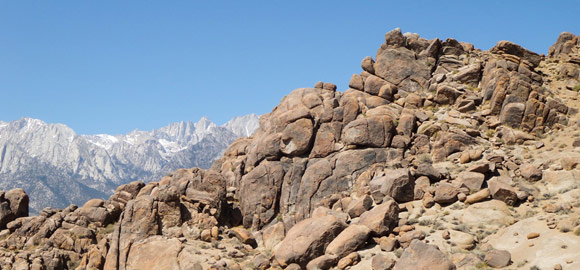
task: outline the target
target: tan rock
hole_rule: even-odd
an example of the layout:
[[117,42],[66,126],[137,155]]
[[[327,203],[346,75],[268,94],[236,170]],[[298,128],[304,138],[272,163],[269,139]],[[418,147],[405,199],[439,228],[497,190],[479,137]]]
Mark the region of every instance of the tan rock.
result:
[[230,230],[230,231],[233,235],[234,236],[244,244],[250,245],[251,246],[255,248],[257,247],[257,243],[255,238],[254,237],[250,232],[243,228],[239,227],[235,227],[231,229]]
[[419,240],[413,240],[408,248],[403,253],[393,268],[395,270],[425,270],[429,269],[438,270],[455,270],[456,268],[446,255],[441,252],[436,246],[426,244]]
[[286,266],[292,263],[297,263],[304,266],[311,260],[323,254],[325,249],[332,240],[344,229],[345,225],[335,217],[331,215],[321,217],[306,219],[296,224],[289,230],[287,235],[281,243],[279,248],[274,253],[276,259],[281,266]]
[[372,262],[372,269],[375,270],[388,270],[393,268],[391,267],[394,267],[396,260],[392,257],[383,252],[380,252],[373,257]]
[[398,223],[399,217],[398,219],[399,208],[397,204],[394,200],[388,200],[366,212],[361,215],[358,223],[366,226],[370,229],[373,236],[380,236],[387,235]]
[[542,170],[541,170],[532,164],[526,163],[523,164],[519,167],[521,176],[530,181],[538,181],[542,179]]
[[469,151],[470,160],[472,161],[476,161],[482,158],[483,150],[481,149],[473,149]]
[[364,225],[353,224],[341,232],[327,247],[325,253],[328,254],[335,255],[339,258],[342,258],[350,253],[355,251],[364,245],[370,233],[370,229]]
[[463,151],[459,159],[459,163],[462,164],[463,164],[467,163],[471,161],[469,151]]
[[180,269],[178,261],[178,256],[181,249],[181,244],[179,240],[175,239],[169,239],[159,236],[155,236],[146,239],[133,245],[127,258],[126,269]]
[[511,262],[511,255],[508,251],[502,250],[498,250],[494,249],[486,253],[484,261],[490,266],[496,268],[502,268],[508,266]]
[[398,241],[396,238],[392,237],[381,237],[379,241],[379,245],[382,251],[390,252],[394,250],[398,245]]
[[200,236],[201,240],[206,242],[210,242],[212,238],[211,234],[211,230],[207,229],[206,229],[202,231]]
[[536,232],[532,232],[530,233],[529,233],[526,235],[527,239],[534,239],[539,237],[540,235],[540,234]]
[[501,176],[502,177],[495,177],[487,181],[489,190],[491,195],[493,199],[500,200],[504,202],[509,205],[515,205],[518,201],[517,193],[513,187],[508,183],[512,181],[509,177],[505,177]]
[[330,269],[336,264],[339,258],[335,255],[332,255],[327,254],[320,256],[310,261],[306,266],[306,270]]
[[439,183],[438,187],[436,185],[434,200],[436,203],[443,204],[448,204],[457,201],[457,194],[459,193],[459,189],[453,185],[448,183]]
[[468,196],[464,202],[466,204],[472,204],[483,201],[489,198],[490,196],[489,189],[487,188],[485,188]]
[[421,231],[417,230],[413,230],[415,231],[406,232],[401,234],[400,235],[398,239],[399,245],[404,248],[408,247],[412,241],[416,239],[423,240],[425,237],[425,233]]
[[367,195],[366,195],[361,198],[352,201],[348,206],[346,210],[346,211],[350,217],[350,218],[354,218],[358,217],[363,213],[368,210],[372,208],[373,201],[371,197]]
[[211,235],[212,239],[217,240],[219,235],[219,228],[217,226],[213,226],[211,229]]
[[338,261],[337,268],[340,269],[345,269],[349,266],[350,266],[354,265],[360,261],[360,257],[358,253],[356,252],[352,252],[343,258]]
[[279,243],[283,241],[285,234],[285,230],[284,223],[280,222],[279,222],[272,225],[265,227],[262,231],[262,237],[265,249],[271,249],[271,250]]
[[471,192],[476,192],[480,190],[483,184],[485,177],[485,175],[481,173],[464,171],[459,174],[457,178],[454,182],[455,184],[456,182],[459,187],[464,187],[468,188]]
[[414,186],[415,182],[408,168],[402,168],[400,169],[387,169],[384,176],[375,178],[369,182],[369,187],[370,186],[373,198],[377,201],[381,201],[386,196],[393,198],[396,201],[400,203],[411,201],[414,197]]
[[502,226],[512,224],[514,220],[509,209],[505,203],[501,201],[497,200],[491,200],[473,204],[463,210],[463,212],[460,217],[460,222],[464,223],[471,226],[477,226],[481,224],[485,224],[489,226]]

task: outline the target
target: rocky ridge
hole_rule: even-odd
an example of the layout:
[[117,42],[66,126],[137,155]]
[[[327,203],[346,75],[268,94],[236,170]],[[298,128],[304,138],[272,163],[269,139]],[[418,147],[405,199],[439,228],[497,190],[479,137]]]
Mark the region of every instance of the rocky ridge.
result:
[[[579,171],[578,109],[580,36],[562,33],[545,57],[507,41],[501,41],[489,51],[477,50],[470,44],[453,40],[429,40],[395,29],[387,34],[375,57],[362,59],[362,72],[351,77],[348,91],[338,92],[334,84],[319,82],[312,88],[297,89],[281,100],[271,113],[261,116],[259,129],[250,137],[237,139],[209,169],[180,169],[153,183],[134,182],[120,186],[108,200],[92,199],[80,207],[72,205],[62,210],[46,208],[38,216],[26,217],[26,213],[11,210],[0,225],[2,269],[416,269],[577,269],[580,264],[577,251],[580,246]],[[22,209],[28,202],[5,195],[0,200],[3,209]],[[5,193],[23,194],[17,190]]]

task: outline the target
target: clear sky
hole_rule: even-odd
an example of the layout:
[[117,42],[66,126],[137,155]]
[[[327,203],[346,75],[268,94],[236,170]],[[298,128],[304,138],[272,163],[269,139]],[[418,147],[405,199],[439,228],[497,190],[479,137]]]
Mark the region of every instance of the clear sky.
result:
[[136,129],[151,130],[175,121],[196,120],[205,115],[220,125],[235,115],[270,112],[291,89],[313,86],[316,81],[335,82],[341,90],[345,90],[351,75],[360,72],[360,60],[368,55],[373,56],[389,30],[399,27],[405,32],[415,32],[426,38],[451,38],[472,43],[478,48],[489,49],[499,40],[510,40],[539,53],[546,53],[562,30],[580,34],[579,1],[267,1],[0,1],[0,120],[9,121],[25,117],[38,118],[50,123],[64,123],[82,134],[106,133],[119,134]]

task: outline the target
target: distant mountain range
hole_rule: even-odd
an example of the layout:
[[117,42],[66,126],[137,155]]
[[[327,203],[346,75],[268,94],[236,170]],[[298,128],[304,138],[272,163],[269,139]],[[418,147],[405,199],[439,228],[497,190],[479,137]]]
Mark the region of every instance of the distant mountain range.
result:
[[31,212],[37,212],[47,206],[58,208],[66,207],[71,203],[79,205],[92,198],[107,198],[117,186],[136,180],[157,181],[167,173],[179,168],[189,168],[194,167],[209,168],[214,160],[220,156],[227,146],[237,138],[250,136],[258,126],[258,115],[252,114],[232,119],[220,127],[205,117],[196,122],[177,122],[149,132],[136,130],[125,135],[78,135],[70,128],[62,124],[49,124],[37,119],[25,118],[10,122],[0,122],[0,190],[6,190],[18,187],[24,188],[31,198]]

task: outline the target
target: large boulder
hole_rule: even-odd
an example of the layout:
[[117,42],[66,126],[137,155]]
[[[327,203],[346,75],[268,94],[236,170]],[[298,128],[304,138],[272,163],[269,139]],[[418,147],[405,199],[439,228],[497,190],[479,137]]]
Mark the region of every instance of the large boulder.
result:
[[161,233],[162,227],[158,209],[158,202],[150,195],[144,195],[128,202],[126,207],[118,222],[112,235],[111,243],[106,257],[106,261],[104,267],[105,270],[121,269],[126,269],[126,263],[133,244],[150,236],[158,235]]
[[345,209],[348,214],[350,218],[354,218],[358,217],[363,213],[372,208],[373,200],[370,196],[366,195],[361,198],[355,199],[357,200],[352,200],[348,205],[346,209]]
[[516,44],[509,41],[499,41],[494,47],[490,49],[490,52],[500,54],[498,53],[513,55],[521,58],[522,59],[526,60],[534,67],[538,66],[542,58],[541,56],[534,52],[528,50]]
[[29,200],[28,196],[23,189],[16,188],[18,189],[13,189],[7,192],[0,191],[0,229],[5,229],[7,224],[12,221],[20,217],[24,217],[28,216],[29,206],[28,207]]
[[160,185],[170,185],[176,187],[177,196],[184,195],[187,200],[191,202],[200,203],[209,207],[217,210],[217,216],[220,215],[222,208],[222,204],[225,199],[226,191],[226,183],[221,173],[213,170],[203,170],[199,168],[193,168],[191,169],[180,169],[171,173],[160,182]]
[[403,252],[400,258],[395,265],[393,269],[396,270],[452,270],[456,269],[455,265],[451,262],[449,258],[439,250],[437,246],[428,244],[416,239],[411,242],[409,247]]
[[508,205],[512,206],[516,204],[518,201],[516,190],[510,185],[511,179],[505,176],[501,176],[499,177],[495,177],[491,179],[487,182],[490,193],[493,199],[499,200],[504,202]]
[[341,231],[345,228],[345,224],[332,215],[327,215],[303,220],[290,229],[274,255],[279,264],[284,267],[295,262],[304,268],[308,262],[324,254],[324,251],[330,242],[338,236]]
[[397,85],[399,89],[408,92],[416,92],[425,87],[427,81],[430,77],[431,67],[426,64],[424,60],[422,61],[418,59],[417,54],[413,51],[402,46],[405,40],[403,36],[396,33],[396,30],[388,32],[385,44],[378,50],[374,67],[376,75],[393,84]]
[[386,196],[392,197],[396,201],[400,203],[413,200],[414,196],[414,188],[415,182],[408,168],[403,168],[399,169],[387,169],[384,176],[373,179],[369,184],[374,199],[378,201],[382,200]]
[[503,108],[500,115],[500,119],[501,123],[505,124],[513,128],[519,128],[522,121],[523,115],[525,108],[525,104],[521,103],[509,103]]
[[480,190],[481,190],[483,184],[485,179],[485,175],[483,173],[468,171],[464,171],[459,174],[457,178],[454,182],[457,186],[462,187],[468,188],[471,192],[476,192]]
[[459,189],[455,186],[451,184],[447,183],[439,183],[435,190],[435,194],[434,199],[435,202],[441,204],[448,204],[457,201],[457,196],[459,192]]
[[488,251],[485,255],[485,256],[484,260],[486,264],[494,268],[500,268],[507,267],[511,262],[511,253],[505,250],[498,250],[494,249],[490,251]]
[[453,132],[439,132],[440,136],[437,136],[437,139],[433,145],[432,156],[434,162],[438,162],[442,161],[446,158],[451,154],[462,151],[470,147],[469,146],[477,144],[477,140],[465,133],[458,131]]
[[314,127],[311,119],[303,118],[291,123],[285,127],[282,133],[282,145],[281,149],[284,154],[291,156],[302,155],[310,150],[311,144],[313,137]]
[[570,53],[575,45],[574,39],[576,38],[574,34],[568,32],[564,32],[559,35],[559,36],[557,40],[549,49],[548,56],[553,57],[555,57],[561,54],[566,54]]
[[280,195],[280,191],[284,175],[284,171],[281,163],[277,161],[264,161],[257,167],[253,169],[247,174],[242,177],[239,192],[239,196],[240,206],[243,218],[244,227],[249,227],[253,225],[258,229],[273,219],[277,213],[275,207]]
[[88,201],[81,207],[76,210],[79,215],[87,217],[91,222],[97,222],[101,224],[101,226],[105,226],[111,222],[112,217],[111,213],[108,209],[104,207],[104,201],[100,199],[93,199]]
[[376,236],[381,236],[386,235],[391,232],[394,227],[398,225],[398,219],[399,209],[398,205],[393,199],[385,201],[366,212],[361,215],[358,224],[364,225],[368,227],[371,231],[371,235]]
[[530,181],[538,181],[542,179],[543,172],[536,166],[532,164],[528,163],[525,163],[520,166],[520,172],[521,176]]
[[516,220],[512,216],[510,211],[508,207],[504,202],[497,200],[491,200],[489,201],[475,203],[464,209],[462,214],[460,218],[460,222],[465,224],[469,226],[477,226],[481,224],[485,224],[489,226],[499,227],[511,224]]
[[370,230],[367,226],[355,224],[350,226],[341,232],[327,247],[325,252],[326,254],[335,255],[339,258],[341,258],[355,251],[364,245],[370,233]]
[[361,118],[348,123],[344,128],[342,137],[345,143],[351,145],[374,147],[385,147],[390,145],[392,139],[396,132],[394,124],[391,118],[387,116],[375,117]]
[[170,239],[160,236],[154,236],[156,237],[151,237],[133,244],[128,255],[125,269],[157,269],[180,270],[181,268],[178,259],[179,254],[182,249],[181,243],[177,238]]

